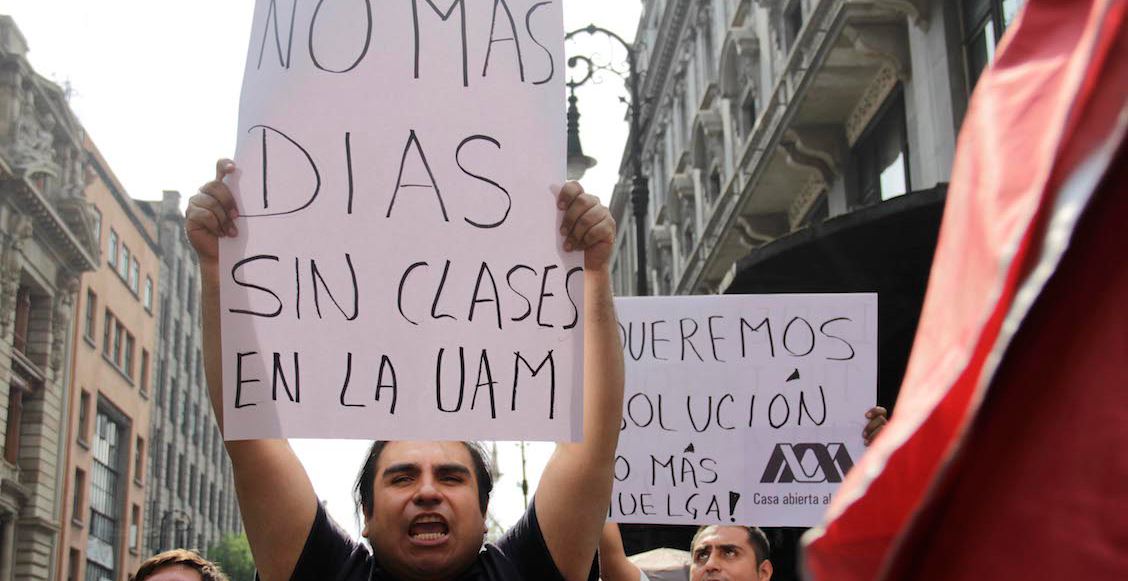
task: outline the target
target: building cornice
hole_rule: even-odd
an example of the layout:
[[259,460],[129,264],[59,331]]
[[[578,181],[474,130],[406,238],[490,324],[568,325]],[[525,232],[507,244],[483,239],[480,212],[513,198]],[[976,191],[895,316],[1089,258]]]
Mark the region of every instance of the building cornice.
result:
[[87,159],[116,201],[129,218],[131,222],[144,239],[154,254],[159,254],[159,246],[150,229],[137,214],[139,209],[135,206],[134,201],[125,194],[115,178],[106,167],[100,156],[94,151],[86,150]]
[[23,176],[14,176],[4,159],[0,159],[0,170],[7,179],[3,179],[3,190],[18,207],[32,218],[34,231],[38,237],[46,237],[65,260],[66,267],[76,273],[93,270],[98,266],[98,260],[78,239],[52,204]]

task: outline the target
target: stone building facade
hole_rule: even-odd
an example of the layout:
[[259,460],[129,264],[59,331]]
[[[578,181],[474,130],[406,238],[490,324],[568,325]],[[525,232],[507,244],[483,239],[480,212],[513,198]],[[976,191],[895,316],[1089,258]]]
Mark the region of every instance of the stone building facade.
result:
[[80,287],[68,418],[66,476],[64,491],[62,540],[59,557],[64,580],[72,581],[114,581],[136,570],[143,558],[140,540],[144,532],[144,495],[148,476],[145,462],[149,431],[153,354],[157,345],[156,292],[160,272],[155,225],[126,193],[89,137],[84,145],[89,179],[85,198],[95,219],[95,239],[100,243],[104,259],[97,269],[82,276]]
[[[752,251],[806,227],[911,193],[942,187],[949,180],[957,135],[970,91],[1006,27],[1017,15],[1023,0],[646,0],[637,33],[644,87],[643,162],[651,193],[646,225],[649,285],[653,294],[705,294],[725,291],[735,278],[738,261]],[[616,292],[634,295],[636,254],[629,179],[618,183],[610,205],[620,228],[614,267]]]
[[0,15],[0,432],[4,437],[3,458],[0,462],[0,581],[59,579],[57,555],[61,544],[66,456],[65,422],[69,412],[74,330],[78,324],[75,307],[83,273],[95,269],[100,259],[96,219],[84,194],[91,172],[84,153],[82,128],[69,109],[62,89],[35,73],[26,59],[28,44],[10,17]]
[[209,402],[203,368],[199,270],[195,255],[185,236],[180,193],[166,190],[161,202],[142,202],[143,210],[158,224],[161,265],[158,305],[159,328],[149,453],[150,477],[147,488],[147,533],[143,539],[145,555],[176,547],[197,548],[202,552],[226,534],[242,532],[242,523],[235,495],[232,468]]

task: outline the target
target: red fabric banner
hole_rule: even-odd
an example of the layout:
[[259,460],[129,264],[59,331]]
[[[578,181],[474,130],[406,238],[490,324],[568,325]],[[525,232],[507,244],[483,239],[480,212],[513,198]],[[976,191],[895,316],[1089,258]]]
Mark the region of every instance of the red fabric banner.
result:
[[1123,224],[1128,212],[1128,160],[1123,149],[1128,107],[1128,38],[1124,25],[1128,0],[1030,0],[1000,45],[995,63],[979,80],[960,134],[943,223],[914,349],[892,420],[837,493],[824,526],[808,533],[804,564],[811,579],[842,581],[921,579],[1016,579],[1065,574],[1072,578],[1128,578],[1128,393],[1128,231]]

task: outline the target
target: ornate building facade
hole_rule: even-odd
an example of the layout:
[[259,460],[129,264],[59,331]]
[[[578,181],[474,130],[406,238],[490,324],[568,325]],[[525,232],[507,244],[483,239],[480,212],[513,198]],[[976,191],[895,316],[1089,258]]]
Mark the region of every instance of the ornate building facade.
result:
[[[912,193],[942,188],[950,175],[957,133],[972,85],[989,60],[1006,25],[1015,18],[1023,0],[646,0],[636,36],[644,71],[643,160],[651,194],[646,223],[650,285],[654,294],[700,294],[726,291],[737,276],[738,262],[753,251],[805,228]],[[610,205],[621,231],[615,259],[616,292],[634,294],[635,243],[629,181],[619,182]]]
[[144,211],[157,223],[161,271],[158,303],[159,329],[148,464],[150,476],[147,488],[147,533],[143,539],[146,556],[177,547],[195,548],[204,553],[211,544],[228,534],[242,532],[242,523],[235,495],[232,468],[210,405],[203,371],[199,270],[195,255],[185,236],[180,193],[166,190],[161,202],[141,202]]
[[96,269],[100,258],[96,219],[84,194],[90,175],[84,148],[84,132],[68,107],[64,93],[58,86],[35,73],[27,61],[28,44],[10,17],[0,15],[0,409],[0,432],[4,433],[3,458],[0,462],[0,581],[59,579],[57,555],[62,544],[67,418],[70,412],[74,328],[78,327],[75,304],[82,274]]

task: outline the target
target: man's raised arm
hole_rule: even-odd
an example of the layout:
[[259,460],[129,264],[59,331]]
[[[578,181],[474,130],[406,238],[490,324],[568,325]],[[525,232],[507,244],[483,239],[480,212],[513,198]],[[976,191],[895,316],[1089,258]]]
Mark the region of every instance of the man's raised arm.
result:
[[611,497],[615,453],[620,425],[624,384],[624,364],[610,282],[609,264],[615,236],[615,223],[608,210],[593,196],[584,192],[578,183],[568,182],[558,194],[558,207],[564,211],[561,232],[566,235],[565,250],[585,251],[584,355],[585,359],[583,437],[582,443],[560,443],[543,472],[535,498],[535,509],[544,538],[555,563],[567,581],[582,581],[588,577]]
[[[261,581],[289,581],[316,516],[317,498],[303,466],[285,440],[246,440],[224,442],[234,469],[235,485],[244,525]],[[198,256],[201,273],[204,362],[209,393],[216,418],[223,425],[223,396],[221,358],[220,301],[218,262],[218,237],[238,235],[233,222],[238,215],[233,196],[221,179],[234,170],[234,162],[224,159],[217,162],[216,179],[204,185],[190,200],[186,215],[186,234]]]

